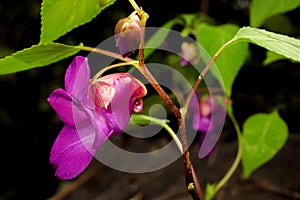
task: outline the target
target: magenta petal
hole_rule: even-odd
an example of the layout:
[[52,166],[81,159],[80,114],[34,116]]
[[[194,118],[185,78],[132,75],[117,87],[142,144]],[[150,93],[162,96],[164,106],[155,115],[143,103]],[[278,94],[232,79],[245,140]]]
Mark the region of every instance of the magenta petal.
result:
[[75,127],[72,110],[72,99],[69,94],[67,94],[64,90],[60,89],[56,89],[58,90],[53,91],[48,98],[48,101],[49,103],[53,108],[56,112],[60,119],[66,124],[72,127]]
[[[198,124],[194,123],[193,124],[193,128],[197,130],[205,133],[213,129],[213,124],[211,122],[210,118],[202,117],[200,116]],[[198,120],[196,118],[200,115],[196,116],[195,116],[193,120],[197,121],[195,120]]]
[[108,109],[102,112],[102,114],[107,121],[114,130],[112,136],[116,135],[122,132],[123,129],[127,126],[137,98],[145,96],[147,92],[145,87],[131,75],[126,73],[115,73],[102,77],[100,81],[105,82],[110,85],[111,85],[115,88],[114,95],[111,99]]
[[60,179],[65,180],[72,179],[78,175],[87,167],[91,160],[95,152],[91,152],[87,149],[85,145],[91,145],[94,141],[94,134],[86,134],[86,138],[80,138],[76,130],[68,126],[64,126],[56,140],[52,148],[50,156],[50,161],[52,165],[57,169],[55,175],[59,177]]
[[65,87],[67,92],[72,95],[72,97],[81,102],[81,100],[87,98],[88,86],[89,88],[90,71],[87,60],[87,58],[80,56],[76,56],[68,68],[66,72],[65,79]]
[[71,127],[75,128],[75,124],[74,119],[76,120],[76,127],[82,127],[87,125],[90,121],[88,115],[82,109],[81,110],[79,105],[75,105],[75,102],[72,102],[72,99],[69,94],[67,94],[64,90],[60,89],[57,89],[51,93],[48,99],[49,104],[53,107],[57,114],[64,123]]
[[217,141],[219,137],[219,134],[218,134],[213,131],[212,131],[205,133],[201,133],[201,135],[199,139],[199,148],[198,157],[201,158],[207,157],[211,156],[215,149],[215,146]]
[[97,149],[110,137],[113,132],[112,128],[108,125],[107,121],[102,117],[104,116],[97,115],[93,115],[92,118],[93,125],[95,129],[96,133],[95,136],[95,140],[93,146],[93,148]]

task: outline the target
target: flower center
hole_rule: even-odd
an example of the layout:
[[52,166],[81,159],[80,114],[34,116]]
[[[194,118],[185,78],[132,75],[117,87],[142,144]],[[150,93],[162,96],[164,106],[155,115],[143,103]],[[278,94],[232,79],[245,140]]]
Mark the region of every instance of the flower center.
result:
[[141,98],[137,98],[134,104],[133,109],[134,112],[139,113],[143,110],[143,102]]

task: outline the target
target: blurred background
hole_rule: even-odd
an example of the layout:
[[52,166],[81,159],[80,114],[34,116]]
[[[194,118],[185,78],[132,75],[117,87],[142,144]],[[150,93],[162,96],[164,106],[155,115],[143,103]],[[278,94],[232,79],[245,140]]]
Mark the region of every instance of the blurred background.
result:
[[[63,87],[64,74],[66,69],[73,58],[69,58],[46,67],[34,69],[13,74],[0,76],[0,160],[0,200],[31,199],[47,199],[56,193],[61,182],[58,178],[54,177],[54,171],[49,162],[49,154],[53,143],[63,125],[52,108],[47,104],[47,99],[51,91],[59,87]],[[250,44],[252,60],[243,66],[234,84],[233,91],[233,99],[236,116],[241,124],[249,115],[259,112],[266,112],[279,105],[281,115],[288,125],[291,136],[299,134],[300,128],[299,124],[300,106],[300,72],[299,63],[293,63],[288,60],[281,60],[262,68],[262,63],[266,56],[266,50]],[[137,1],[150,16],[147,22],[147,26],[159,27],[169,20],[175,17],[180,13],[196,13],[201,11],[213,18],[220,24],[225,23],[233,23],[240,26],[249,25],[249,15],[248,11],[249,1],[245,0],[220,0],[202,1],[188,0],[182,1],[160,0]],[[1,58],[22,49],[39,43],[40,27],[40,10],[41,0],[0,0],[0,54]],[[132,12],[130,4],[126,1],[117,0],[113,5],[106,9],[89,23],[79,27],[56,41],[68,44],[78,44],[82,42],[87,46],[94,46],[113,34],[114,26],[119,19],[126,16]],[[300,27],[299,14],[300,8],[284,14],[289,23],[279,23],[279,18],[272,18],[264,28],[296,37],[300,37]],[[230,132],[224,136],[224,142],[235,140],[234,133]],[[295,162],[299,162],[299,158],[295,157]],[[81,56],[87,52],[80,52]],[[234,157],[234,153],[230,156]]]

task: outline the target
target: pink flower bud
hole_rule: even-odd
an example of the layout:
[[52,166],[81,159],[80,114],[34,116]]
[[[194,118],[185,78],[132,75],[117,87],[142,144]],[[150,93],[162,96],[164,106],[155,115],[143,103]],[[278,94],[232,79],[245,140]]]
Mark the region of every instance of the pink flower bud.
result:
[[129,17],[121,19],[118,21],[115,27],[115,35],[116,45],[118,48],[120,53],[123,57],[127,57],[137,49],[138,49],[140,44],[143,31],[143,27],[140,19],[138,15],[137,16],[135,11]]
[[181,58],[181,65],[184,66],[190,64],[190,63],[194,65],[198,64],[200,60],[200,51],[198,45],[194,43],[183,42],[181,46],[182,57]]

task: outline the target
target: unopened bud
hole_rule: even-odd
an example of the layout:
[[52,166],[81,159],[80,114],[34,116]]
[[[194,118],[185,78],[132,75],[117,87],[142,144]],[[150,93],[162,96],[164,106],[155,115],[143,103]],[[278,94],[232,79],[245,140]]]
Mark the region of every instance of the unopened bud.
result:
[[196,43],[193,43],[183,42],[181,46],[182,57],[181,58],[181,65],[184,66],[190,64],[190,63],[194,65],[198,64],[200,60],[200,52],[199,48]]
[[138,49],[140,44],[143,31],[143,27],[140,19],[136,12],[133,12],[129,17],[121,19],[118,21],[115,27],[115,35],[116,45],[118,48],[120,53],[123,57],[127,57],[137,49]]

